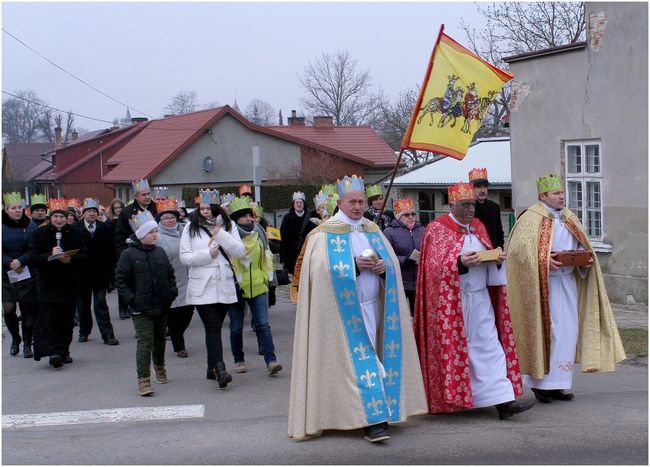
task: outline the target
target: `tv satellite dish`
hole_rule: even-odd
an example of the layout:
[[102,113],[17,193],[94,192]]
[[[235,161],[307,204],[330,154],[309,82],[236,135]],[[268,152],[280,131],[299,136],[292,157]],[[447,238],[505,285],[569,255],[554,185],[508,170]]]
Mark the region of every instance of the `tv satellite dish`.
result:
[[214,168],[214,164],[213,160],[210,156],[206,156],[204,160],[202,166],[202,171],[206,173],[211,173]]

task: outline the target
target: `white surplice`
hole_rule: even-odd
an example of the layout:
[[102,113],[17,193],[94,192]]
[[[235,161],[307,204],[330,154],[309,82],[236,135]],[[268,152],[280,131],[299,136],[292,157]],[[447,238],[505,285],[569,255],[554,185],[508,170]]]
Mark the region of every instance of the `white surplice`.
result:
[[[578,305],[577,287],[573,266],[566,266],[556,270],[551,269],[549,273],[549,301],[551,325],[551,345],[549,374],[541,379],[535,379],[527,375],[522,375],[522,381],[527,387],[542,389],[571,389],[579,329],[578,318]],[[560,216],[561,212],[541,203],[554,215],[552,252],[571,250],[584,249],[562,221]]]
[[[468,268],[468,272],[459,276],[466,337],[467,337],[471,385],[474,404],[476,408],[490,406],[515,400],[513,385],[507,377],[507,366],[505,353],[498,337],[494,312],[487,287],[489,273],[492,277],[491,284],[498,285],[495,278],[502,277],[503,281],[500,285],[505,285],[505,273],[497,269],[493,263],[484,263],[479,266]],[[476,235],[471,232],[468,225],[463,225],[450,215],[453,221],[466,229],[469,233],[464,236],[464,242],[460,254],[487,250]]]

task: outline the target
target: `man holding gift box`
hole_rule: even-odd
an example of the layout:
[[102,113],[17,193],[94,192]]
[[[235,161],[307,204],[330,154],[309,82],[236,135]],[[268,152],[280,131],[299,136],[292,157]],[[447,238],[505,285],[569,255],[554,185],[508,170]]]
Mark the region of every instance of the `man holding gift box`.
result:
[[469,181],[473,187],[476,201],[475,208],[475,217],[481,221],[485,226],[491,241],[493,248],[504,247],[504,234],[501,219],[501,213],[499,205],[495,202],[487,199],[488,189],[489,184],[487,170],[486,168],[473,168],[469,173]]
[[[507,249],[508,255],[507,271],[509,300],[511,305],[513,324],[524,384],[531,387],[537,399],[544,404],[555,400],[570,401],[575,395],[566,391],[571,389],[574,364],[580,361],[583,372],[614,371],[616,363],[624,359],[625,355],[608,298],[598,260],[578,217],[565,206],[564,188],[559,175],[549,175],[537,179],[538,203],[523,212],[510,233]],[[592,254],[582,267],[566,266],[561,260],[561,251],[591,250]]]
[[[423,238],[416,290],[414,325],[430,413],[452,412],[470,408],[495,406],[501,420],[532,408],[533,402],[519,402],[514,399],[523,393],[505,288],[505,270],[494,263],[483,262],[478,252],[493,249],[484,225],[474,217],[475,196],[473,187],[467,183],[460,183],[449,188],[450,214],[439,217],[428,225]],[[501,263],[506,257],[502,253],[497,256],[496,263]]]

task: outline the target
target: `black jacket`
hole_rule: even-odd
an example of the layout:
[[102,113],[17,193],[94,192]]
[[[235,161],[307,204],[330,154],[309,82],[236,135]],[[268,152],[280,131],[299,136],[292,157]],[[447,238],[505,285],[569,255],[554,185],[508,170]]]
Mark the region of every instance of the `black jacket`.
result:
[[[31,222],[30,218],[23,214],[21,218],[17,221],[13,221],[3,209],[2,214],[2,271],[6,272],[10,269],[9,265],[14,259],[18,259],[22,265],[27,265],[29,261],[28,247],[32,234],[37,228],[36,224]],[[5,275],[2,280],[8,280]]]
[[48,302],[66,303],[75,302],[79,285],[78,280],[79,267],[86,257],[79,229],[69,224],[64,225],[61,230],[61,248],[65,251],[79,249],[78,253],[71,257],[71,261],[66,264],[59,260],[47,261],[57,243],[55,235],[57,230],[49,223],[39,228],[33,233],[29,249],[30,259],[29,266],[37,268],[38,272],[37,288],[39,301]]
[[80,231],[87,257],[80,266],[81,270],[80,278],[82,286],[94,288],[107,288],[109,279],[115,264],[115,250],[113,228],[108,224],[98,221],[95,222],[95,231],[92,237],[83,220],[74,226]]
[[374,209],[371,205],[364,213],[362,216],[376,223],[382,231],[389,225],[392,220],[395,220],[395,216],[392,210],[385,209],[380,220],[379,217],[379,209]]
[[503,248],[504,244],[504,234],[502,225],[500,208],[498,204],[490,200],[486,199],[483,203],[476,201],[475,208],[475,217],[479,219],[485,226],[492,244],[493,248],[499,247]]
[[115,285],[121,298],[130,306],[132,313],[136,315],[140,314],[152,316],[167,313],[171,304],[178,294],[173,267],[163,249],[157,246],[144,245],[133,236],[128,248],[123,251],[118,261],[115,273]]
[[[119,258],[121,254],[127,247],[126,241],[133,233],[129,222],[132,216],[138,214],[143,211],[143,210],[135,200],[134,202],[126,206],[121,212],[116,222],[114,236],[116,256]],[[147,210],[151,212],[155,219],[157,215],[157,210],[154,201],[151,201],[147,208]]]
[[305,225],[309,222],[310,212],[306,209],[302,217],[298,216],[292,207],[290,212],[283,217],[280,229],[281,233],[280,259],[286,269],[291,273],[293,273],[297,257],[299,253],[299,246],[301,235]]

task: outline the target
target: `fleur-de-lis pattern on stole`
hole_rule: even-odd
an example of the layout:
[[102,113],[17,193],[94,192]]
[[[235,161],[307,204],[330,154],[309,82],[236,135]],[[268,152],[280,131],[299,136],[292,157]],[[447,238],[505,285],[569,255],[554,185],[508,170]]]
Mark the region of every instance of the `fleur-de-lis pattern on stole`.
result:
[[[327,237],[329,270],[337,301],[338,308],[345,331],[349,354],[356,374],[356,381],[369,425],[387,421],[399,421],[402,374],[402,365],[401,350],[402,346],[397,281],[395,268],[390,261],[386,262],[385,296],[383,347],[383,363],[387,376],[382,382],[375,351],[363,324],[361,307],[357,296],[354,269],[354,262],[349,234],[328,233]],[[364,232],[373,246],[380,256],[387,258],[386,248],[382,239],[377,232]]]

